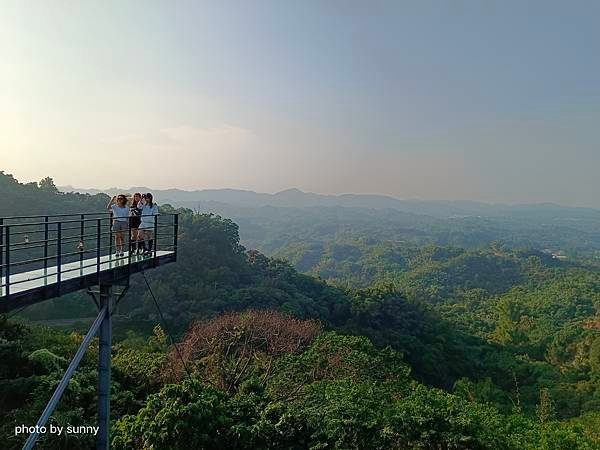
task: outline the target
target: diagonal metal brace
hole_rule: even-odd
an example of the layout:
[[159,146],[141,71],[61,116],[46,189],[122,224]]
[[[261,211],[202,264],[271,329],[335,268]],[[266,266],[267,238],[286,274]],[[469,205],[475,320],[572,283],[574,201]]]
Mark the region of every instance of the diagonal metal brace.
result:
[[[62,378],[50,400],[46,406],[36,425],[36,430],[45,426],[52,413],[53,413],[59,401],[89,346],[92,340],[97,333],[101,323],[108,314],[108,307],[104,306],[99,313],[89,330]],[[23,450],[31,450],[39,437],[39,432],[33,431],[23,446]]]
[[88,288],[87,291],[88,295],[92,298],[98,309],[98,310],[100,309],[100,305],[96,297],[96,292],[94,291],[90,288]]
[[129,284],[127,284],[118,294],[111,311],[110,312],[111,317],[116,311],[116,308],[121,300],[125,296],[129,289]]

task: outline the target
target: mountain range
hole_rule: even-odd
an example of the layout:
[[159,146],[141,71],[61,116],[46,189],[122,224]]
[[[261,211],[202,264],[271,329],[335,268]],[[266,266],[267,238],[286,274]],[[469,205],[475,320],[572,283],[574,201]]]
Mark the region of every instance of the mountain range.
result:
[[208,205],[216,206],[223,205],[246,208],[279,207],[292,208],[319,207],[342,207],[398,210],[409,213],[444,218],[474,216],[486,216],[490,217],[507,216],[515,217],[532,215],[546,217],[549,221],[558,218],[570,220],[600,219],[600,210],[590,208],[563,206],[551,203],[521,204],[488,203],[460,200],[455,201],[435,200],[400,199],[390,196],[375,194],[349,194],[331,195],[306,192],[293,188],[272,194],[236,189],[210,189],[189,191],[178,189],[154,189],[147,187],[141,187],[97,189],[83,189],[70,186],[58,187],[62,192],[76,192],[92,194],[105,193],[112,195],[119,193],[152,192],[159,203],[168,203],[177,206],[203,210]]

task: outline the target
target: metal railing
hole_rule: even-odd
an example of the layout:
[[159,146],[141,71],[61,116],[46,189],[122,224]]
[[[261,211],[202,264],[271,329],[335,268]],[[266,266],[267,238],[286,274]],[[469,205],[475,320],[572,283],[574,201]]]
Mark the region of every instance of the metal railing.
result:
[[[72,271],[89,269],[95,266],[95,271],[99,274],[105,261],[113,261],[124,264],[140,258],[156,258],[159,252],[167,251],[177,254],[178,214],[161,214],[150,216],[136,216],[142,218],[151,217],[152,228],[145,228],[152,232],[154,244],[151,254],[139,256],[132,251],[132,231],[129,218],[126,229],[122,231],[113,231],[113,217],[108,211],[95,213],[0,217],[0,296],[11,296],[11,290],[20,284],[41,279],[60,285],[64,275]],[[124,256],[115,255],[115,235],[122,233],[124,244]],[[27,271],[32,275],[25,278],[17,276]],[[143,219],[147,224],[151,220]]]

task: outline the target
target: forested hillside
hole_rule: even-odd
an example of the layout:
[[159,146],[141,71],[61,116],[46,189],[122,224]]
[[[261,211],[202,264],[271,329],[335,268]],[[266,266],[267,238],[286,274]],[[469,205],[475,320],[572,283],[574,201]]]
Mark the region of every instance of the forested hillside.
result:
[[1,217],[20,215],[75,213],[104,211],[109,198],[107,194],[95,194],[95,195],[59,192],[52,179],[48,177],[37,183],[22,184],[11,175],[0,171],[0,213]]
[[[297,189],[290,189],[274,194],[268,194],[232,189],[185,191],[176,189],[154,190],[147,187],[131,187],[128,192],[153,191],[160,202],[197,211],[209,211],[232,219],[240,226],[242,242],[247,246],[275,256],[300,248],[305,249],[309,261],[327,254],[328,249],[337,243],[351,241],[387,241],[391,243],[426,245],[430,244],[474,248],[495,241],[502,241],[511,247],[533,247],[551,252],[586,257],[600,255],[600,210],[591,208],[569,207],[549,203],[535,204],[491,204],[468,201],[440,201],[404,200],[378,195],[325,195],[303,192]],[[98,189],[78,189],[83,193],[99,194]],[[110,195],[123,191],[112,187],[107,191]],[[76,191],[74,187],[66,187],[67,192]]]
[[[181,209],[180,262],[153,271],[148,277],[176,341],[181,341],[182,362],[172,347],[143,282],[135,275],[130,292],[119,307],[115,325],[113,407],[113,444],[115,448],[325,448],[600,449],[600,277],[595,258],[558,260],[538,249],[519,249],[493,241],[472,249],[381,239],[378,235],[331,240],[315,250],[314,244],[295,244],[278,254],[292,263],[241,247],[239,226],[227,218]],[[34,423],[81,339],[81,335],[16,321],[93,316],[94,306],[84,295],[71,295],[27,309],[16,318],[0,321],[0,429],[10,448],[18,448],[23,439],[12,434],[14,423]],[[3,173],[0,177],[2,215],[103,209],[107,196],[58,193],[47,179],[41,186],[23,185]],[[62,424],[92,423],[95,415],[95,351],[90,352],[52,420]],[[72,438],[70,442],[47,440],[42,448],[89,448],[90,441]]]

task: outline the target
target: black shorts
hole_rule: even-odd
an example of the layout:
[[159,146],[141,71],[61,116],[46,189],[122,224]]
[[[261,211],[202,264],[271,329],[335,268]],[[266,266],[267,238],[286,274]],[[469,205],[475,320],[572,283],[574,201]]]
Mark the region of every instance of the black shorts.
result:
[[139,217],[130,217],[129,221],[130,227],[130,228],[134,229],[139,228],[139,227],[141,223],[141,218]]

